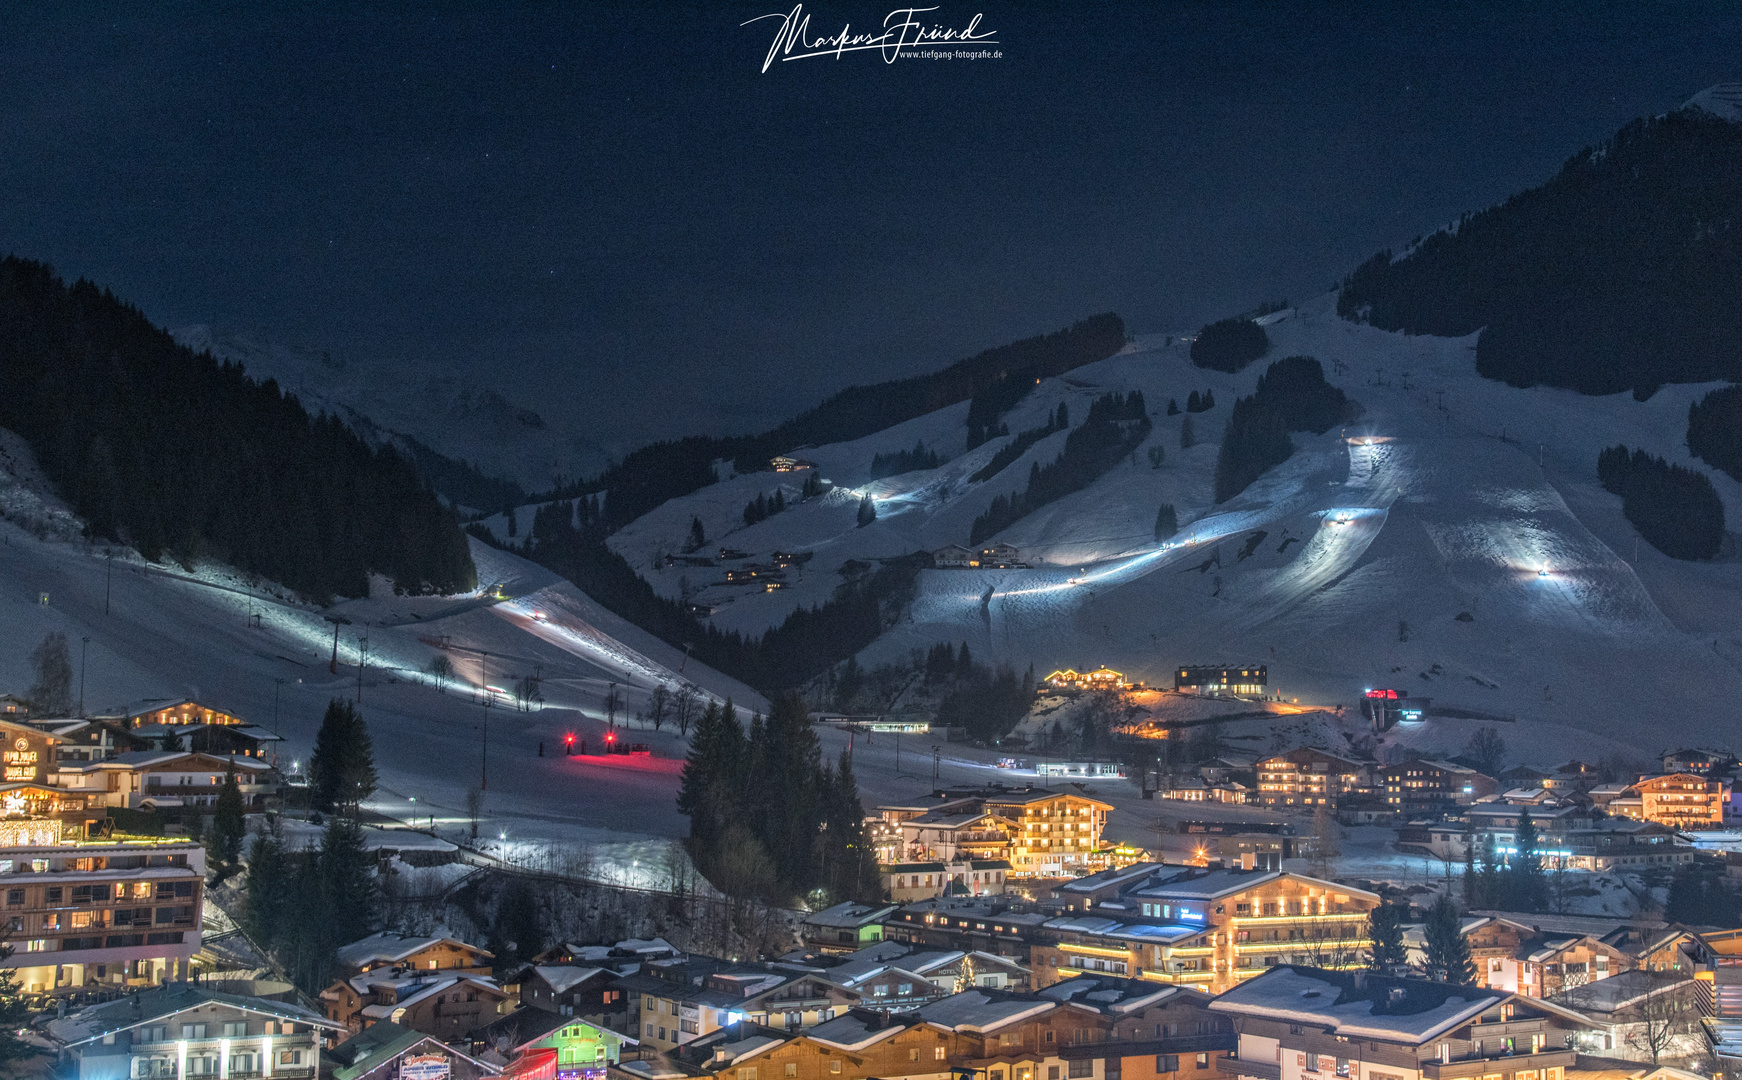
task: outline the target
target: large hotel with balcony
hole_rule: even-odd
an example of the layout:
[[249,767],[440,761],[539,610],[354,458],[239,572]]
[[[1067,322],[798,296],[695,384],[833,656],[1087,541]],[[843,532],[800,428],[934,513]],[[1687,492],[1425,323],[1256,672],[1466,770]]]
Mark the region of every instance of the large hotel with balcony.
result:
[[[1204,871],[1174,866],[1129,867],[1082,879],[1062,889],[1083,896],[1081,911],[1045,923],[1057,943],[1032,945],[1031,962],[1038,987],[1093,971],[1181,985],[1217,994],[1281,964],[1307,964],[1332,970],[1365,964],[1367,914],[1381,902],[1376,893],[1288,872],[1232,869]],[[1097,888],[1097,878],[1106,880],[1108,888]]]
[[104,835],[107,812],[100,799],[55,784],[62,739],[34,727],[0,719],[0,738],[4,738],[4,782],[0,784],[0,911],[13,952],[0,966],[14,969],[21,988],[32,994],[102,987],[122,989],[156,985],[168,979],[185,979],[200,942],[204,849],[191,840]]

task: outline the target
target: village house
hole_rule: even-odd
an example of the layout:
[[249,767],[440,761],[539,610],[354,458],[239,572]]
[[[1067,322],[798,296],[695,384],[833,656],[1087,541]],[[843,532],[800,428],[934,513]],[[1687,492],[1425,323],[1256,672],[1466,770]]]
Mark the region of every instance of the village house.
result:
[[822,952],[848,953],[882,939],[882,923],[896,908],[890,904],[865,905],[847,901],[808,915],[801,926],[801,937],[807,946]]
[[1006,543],[997,543],[978,550],[978,563],[981,568],[992,569],[1019,568],[1027,568],[1027,564],[1021,562],[1019,549]]
[[1376,786],[1383,788],[1385,803],[1398,813],[1413,814],[1441,812],[1457,806],[1466,806],[1497,791],[1497,782],[1474,769],[1447,762],[1417,758],[1376,769]]
[[407,1028],[453,1041],[510,1009],[509,994],[491,978],[462,972],[417,970],[400,967],[375,967],[363,973],[340,979],[318,995],[328,1019],[352,1032],[361,1032],[379,1021],[388,1020]]
[[613,984],[625,974],[607,967],[534,964],[528,966],[511,981],[518,986],[521,1004],[542,1008],[559,1017],[576,1017],[596,1023],[608,1023],[608,1017],[625,1015],[624,992]]
[[[1631,788],[1642,801],[1636,812],[1642,820],[1654,822],[1681,831],[1722,828],[1728,796],[1723,780],[1708,778],[1692,772],[1683,772],[1639,779]],[[1633,807],[1622,807],[1618,799],[1610,804],[1612,812],[1627,814]]]
[[1046,937],[1042,927],[1049,916],[1041,912],[1012,910],[1012,905],[1005,897],[991,896],[975,898],[943,898],[906,904],[884,922],[883,931],[888,940],[917,947],[964,952],[983,952],[1024,964],[1028,962],[1031,944]]
[[816,463],[811,461],[786,455],[774,457],[771,461],[771,467],[774,472],[781,473],[817,469]]
[[45,1031],[58,1046],[64,1080],[116,1080],[151,1078],[271,1076],[283,1080],[312,1080],[320,1069],[322,1044],[338,1030],[337,1025],[302,1007],[272,1000],[222,993],[191,983],[177,982],[87,1007],[49,1021]]
[[1235,1073],[1253,1080],[1319,1080],[1336,1077],[1358,1080],[1563,1080],[1577,1060],[1572,1046],[1588,1026],[1577,1012],[1531,998],[1454,984],[1283,965],[1230,990],[1209,1005],[1210,1010],[1233,1018],[1240,1033]]
[[1530,997],[1545,997],[1633,970],[1676,973],[1685,965],[1682,947],[1689,933],[1657,923],[1590,916],[1505,913],[1479,913],[1483,918],[1465,931],[1479,986]]
[[1052,672],[1043,681],[1043,685],[1054,689],[1073,690],[1130,690],[1136,685],[1126,680],[1123,674],[1107,667],[1103,666],[1088,672],[1078,672],[1073,669],[1063,669]]
[[397,968],[420,971],[439,971],[484,976],[492,975],[493,953],[476,946],[450,937],[408,935],[392,931],[382,931],[341,947],[337,952],[336,959],[340,969],[346,975],[362,974],[383,968]]
[[1263,696],[1267,691],[1267,665],[1186,665],[1175,669],[1175,691],[1205,694],[1224,694],[1240,696]]
[[1575,986],[1547,998],[1548,1002],[1581,1014],[1589,1026],[1575,1044],[1583,1052],[1604,1057],[1644,1062],[1691,1064],[1707,1050],[1701,1020],[1706,1009],[1700,985],[1694,978],[1634,970],[1592,983]]
[[1729,750],[1706,748],[1687,748],[1663,753],[1661,763],[1664,774],[1674,774],[1688,772],[1699,774],[1708,774],[1720,767],[1736,761],[1736,756]]
[[639,1040],[610,1028],[564,1016],[533,1006],[524,1006],[471,1032],[472,1051],[482,1060],[504,1063],[503,1075],[517,1080],[602,1080],[623,1057],[626,1049],[639,1049]]
[[951,544],[932,551],[933,567],[940,569],[965,569],[977,567],[978,563],[975,552],[963,546]]
[[1363,774],[1367,766],[1318,748],[1302,748],[1262,759],[1255,764],[1258,779],[1256,801],[1268,807],[1336,808],[1343,796],[1357,792],[1363,785]]
[[[953,831],[974,838],[960,844],[974,858],[1007,860],[1015,877],[1070,875],[1102,864],[1101,833],[1112,804],[1077,793],[1029,787],[1016,789],[995,785],[991,787],[940,790],[912,803],[878,807],[883,821],[902,830],[906,849],[925,851],[928,844],[939,843],[936,833]],[[994,833],[1006,837],[1001,846],[993,838]],[[960,823],[948,824],[951,818],[961,818]],[[930,824],[917,823],[925,817]]]
[[645,973],[622,981],[623,986],[634,982],[639,992],[639,1026],[635,1034],[644,1048],[656,1051],[668,1050],[741,1020],[775,1026],[794,1033],[823,1023],[858,1003],[862,993],[839,985],[820,975],[782,970],[769,965],[733,965],[704,976],[699,984],[669,980],[655,986]]
[[237,784],[246,806],[259,807],[279,791],[276,772],[268,762],[256,757],[225,758],[198,752],[149,750],[123,752],[92,761],[61,761],[50,776],[49,783],[68,792],[82,794],[88,807],[125,807],[131,809],[214,806],[231,769],[236,773]]
[[920,862],[898,863],[880,866],[879,871],[884,890],[891,900],[899,904],[945,895],[960,896],[1003,895],[1010,870],[1009,862],[1001,859],[986,860],[963,859],[951,862]]
[[982,808],[965,812],[935,811],[904,819],[897,824],[902,834],[902,850],[905,860],[956,862],[968,859],[1001,859],[1010,851],[1014,829],[1009,821]]
[[[502,1067],[478,1059],[430,1035],[402,1027],[389,1021],[382,1021],[328,1050],[324,1061],[330,1080],[411,1080],[415,1078],[434,1078],[438,1080],[483,1080],[500,1075]],[[225,1080],[235,1074],[223,1073]]]

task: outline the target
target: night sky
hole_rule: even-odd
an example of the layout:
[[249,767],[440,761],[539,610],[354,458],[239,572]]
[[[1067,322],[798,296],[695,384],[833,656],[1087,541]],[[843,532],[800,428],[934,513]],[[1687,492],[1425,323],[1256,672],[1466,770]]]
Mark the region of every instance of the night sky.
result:
[[[1571,154],[1635,117],[1671,109],[1708,84],[1742,76],[1742,12],[1710,6],[1509,15],[1504,4],[1391,12],[1378,6],[1032,6],[945,3],[933,18],[996,32],[1001,60],[883,62],[872,53],[761,66],[776,24],[739,22],[792,5],[745,0],[686,8],[668,4],[416,15],[311,6],[282,14],[184,4],[35,11],[14,7],[0,25],[0,247],[108,285],[162,324],[244,327],[395,371],[456,373],[552,415],[570,412],[617,450],[654,436],[762,428],[843,386],[929,370],[980,349],[1112,309],[1136,332],[1184,330],[1272,298],[1317,295],[1364,257],[1546,178]],[[806,3],[814,31],[879,24],[890,6],[854,0]]]

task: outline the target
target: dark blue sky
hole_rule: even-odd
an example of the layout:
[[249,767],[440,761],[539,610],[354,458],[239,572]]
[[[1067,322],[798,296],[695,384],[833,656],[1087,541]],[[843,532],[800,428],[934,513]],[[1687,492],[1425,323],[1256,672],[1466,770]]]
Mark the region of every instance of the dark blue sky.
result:
[[[764,427],[842,386],[931,369],[977,350],[1111,308],[1138,331],[1186,329],[1268,298],[1320,293],[1363,257],[1548,177],[1563,159],[1634,117],[1670,109],[1709,83],[1742,76],[1742,21],[1735,7],[1572,8],[1292,6],[943,4],[934,19],[996,31],[1001,60],[882,62],[870,54],[759,67],[775,24],[738,22],[791,4],[738,0],[724,4],[450,10],[436,15],[310,6],[278,14],[194,4],[10,11],[0,26],[0,247],[105,283],[168,326],[205,322],[255,329],[392,369],[457,372],[552,414],[588,416],[599,441],[620,448],[651,436]],[[878,24],[890,6],[859,0],[807,2],[814,28]]]

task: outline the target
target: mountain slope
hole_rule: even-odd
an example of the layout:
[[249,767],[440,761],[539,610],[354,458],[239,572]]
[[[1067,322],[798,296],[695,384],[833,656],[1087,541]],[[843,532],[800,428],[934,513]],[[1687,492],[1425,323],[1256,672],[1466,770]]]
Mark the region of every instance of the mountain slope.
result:
[[1602,395],[1630,388],[1645,397],[1662,384],[1742,377],[1742,125],[1696,106],[1630,124],[1605,143],[1573,156],[1553,179],[1424,239],[1398,259],[1383,251],[1353,272],[1343,286],[1338,310],[1384,329],[1457,336],[1481,330],[1475,361],[1482,374],[1519,386],[1546,384]]
[[[1251,391],[1261,365],[1232,376],[1191,367],[1184,346],[1146,337],[1119,355],[1043,382],[1010,416],[1010,430],[1036,426],[1062,401],[1079,417],[1098,393],[1139,389],[1151,404],[1155,429],[1133,457],[1090,486],[1028,516],[993,538],[1017,545],[1034,570],[923,571],[906,617],[859,656],[861,666],[905,661],[913,650],[966,639],[978,659],[1040,669],[1102,663],[1164,685],[1176,663],[1264,661],[1281,692],[1318,705],[1354,707],[1364,687],[1395,684],[1456,713],[1518,718],[1507,741],[1543,759],[1570,752],[1528,734],[1584,728],[1596,739],[1657,751],[1653,719],[1674,720],[1675,740],[1724,739],[1728,685],[1742,659],[1742,568],[1729,554],[1709,563],[1679,563],[1640,543],[1593,472],[1597,450],[1621,440],[1710,475],[1733,516],[1742,510],[1742,485],[1690,459],[1681,441],[1687,408],[1708,386],[1669,386],[1649,400],[1508,387],[1472,371],[1473,339],[1399,335],[1340,319],[1332,296],[1268,318],[1276,354],[1319,357],[1328,379],[1367,409],[1360,422],[1294,438],[1296,455],[1226,504],[1213,505],[1210,480],[1226,406],[1191,418],[1203,443],[1180,450],[1181,416],[1165,416],[1165,402],[1208,387],[1222,403]],[[841,488],[747,528],[732,518],[748,498],[788,479],[765,474],[730,478],[664,505],[616,533],[610,541],[663,594],[721,604],[710,621],[752,633],[829,594],[843,564],[962,542],[971,519],[1028,473],[1029,460],[1051,460],[1056,433],[990,481],[968,481],[1005,440],[995,439],[927,471],[868,481],[873,455],[933,440],[962,422],[949,408],[869,437],[806,451]],[[652,568],[658,553],[680,551],[692,516],[707,523],[710,556],[723,544],[763,561],[775,549],[812,554],[777,593],[717,584],[725,566]],[[1460,743],[1470,722],[1436,718],[1406,739]],[[1182,533],[1158,544],[1151,529],[1162,501],[1177,506]],[[872,526],[856,528],[853,508],[869,493],[880,511]],[[1153,444],[1167,456],[1158,470],[1145,457]]]

